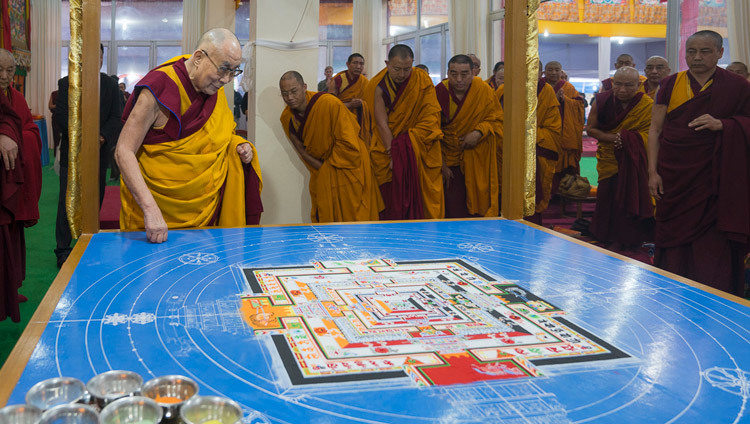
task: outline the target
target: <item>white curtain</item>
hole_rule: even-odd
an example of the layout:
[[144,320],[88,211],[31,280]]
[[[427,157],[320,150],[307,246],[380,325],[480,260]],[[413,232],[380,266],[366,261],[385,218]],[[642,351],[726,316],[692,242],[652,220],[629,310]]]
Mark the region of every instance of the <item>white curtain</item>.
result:
[[728,0],[727,6],[728,29],[731,60],[742,62],[747,65],[750,65],[750,28],[748,24],[750,21],[750,1],[746,0]]
[[182,54],[191,54],[194,50],[200,37],[205,31],[205,18],[206,0],[183,0],[183,15],[182,38]]
[[57,89],[57,82],[60,77],[61,59],[61,2],[57,0],[32,0],[30,4],[31,20],[31,68],[26,80],[26,99],[33,115],[45,115],[48,128],[48,145],[52,145],[51,116],[48,107],[48,101],[51,93]]
[[365,59],[365,72],[367,77],[371,78],[385,67],[383,60],[385,59],[385,47],[382,43],[385,31],[385,22],[383,18],[383,13],[385,5],[385,0],[356,0],[353,4],[352,51],[362,54]]
[[454,54],[475,54],[481,61],[481,70],[479,76],[484,78],[488,77],[494,64],[488,63],[490,55],[489,49],[488,36],[491,32],[489,25],[489,5],[488,0],[465,1],[461,0],[449,0],[449,30],[451,45]]

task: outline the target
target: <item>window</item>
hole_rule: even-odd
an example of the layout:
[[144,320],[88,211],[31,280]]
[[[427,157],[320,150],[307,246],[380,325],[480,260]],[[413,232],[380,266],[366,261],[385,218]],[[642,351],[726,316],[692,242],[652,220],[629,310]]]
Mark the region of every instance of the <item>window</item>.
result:
[[411,47],[415,55],[414,65],[422,63],[427,66],[434,84],[436,84],[446,77],[446,65],[451,56],[450,49],[448,25],[448,0],[388,0],[387,9],[387,31],[388,37],[383,40],[383,44],[389,49],[395,44],[405,44]]
[[505,0],[492,0],[489,16],[491,28],[489,45],[491,49],[491,57],[490,55],[491,64],[487,64],[490,71],[496,62],[504,60],[504,14],[505,16],[504,6]]
[[[182,25],[183,4],[181,0],[165,0],[158,2],[146,0],[117,0],[115,1],[101,1],[101,41],[105,50],[102,72],[118,75],[121,81],[126,83],[126,89],[131,92],[133,86],[148,70],[181,53]],[[70,4],[68,0],[63,0],[61,6],[61,27],[63,44],[62,48],[61,75],[65,76],[68,72],[67,56],[69,51],[70,31],[69,16]],[[107,54],[110,50],[114,54]]]
[[320,0],[319,9],[319,72],[318,79],[323,81],[325,67],[330,66],[334,67],[334,74],[346,69],[346,61],[351,52],[352,40],[353,0]]

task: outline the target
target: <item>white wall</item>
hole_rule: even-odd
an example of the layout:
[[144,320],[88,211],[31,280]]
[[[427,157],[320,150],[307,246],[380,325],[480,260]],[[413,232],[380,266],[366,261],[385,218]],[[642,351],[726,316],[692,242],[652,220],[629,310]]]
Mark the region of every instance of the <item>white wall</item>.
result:
[[[316,91],[318,62],[318,32],[319,4],[318,0],[310,1],[305,12],[304,3],[297,0],[259,0],[250,3],[250,41],[256,41],[255,60],[254,90],[250,93],[248,101],[248,135],[257,148],[262,171],[264,188],[262,194],[264,210],[260,224],[284,224],[310,222],[311,204],[308,191],[309,173],[287,139],[279,120],[284,104],[279,92],[278,83],[280,76],[288,70],[296,70],[302,74],[310,89]],[[295,43],[314,41],[313,48],[291,49],[263,47],[264,41],[287,43],[291,40]]]

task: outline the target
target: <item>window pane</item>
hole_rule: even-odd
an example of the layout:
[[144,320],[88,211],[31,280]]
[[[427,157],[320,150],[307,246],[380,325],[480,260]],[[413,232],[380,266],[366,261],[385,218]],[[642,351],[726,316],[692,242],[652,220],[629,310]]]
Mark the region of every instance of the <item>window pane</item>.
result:
[[[404,44],[408,46],[415,52],[415,40],[414,38],[410,38],[408,39],[400,40],[396,43],[399,44]],[[415,59],[416,60],[417,60],[416,56]]]
[[387,10],[388,8],[387,18],[388,32],[389,36],[394,36],[408,32],[415,31],[417,27],[416,0],[388,0]]
[[[111,16],[112,12],[111,1],[106,1],[101,1],[101,9],[100,13],[101,19],[101,25],[100,38],[103,40],[107,40],[111,39]],[[70,5],[69,0],[63,0],[61,3],[61,40],[70,40]]]
[[235,18],[235,33],[239,40],[249,40],[250,15],[250,7],[248,2],[243,2],[240,6],[236,11]]
[[116,26],[115,35],[117,40],[180,40],[182,36],[182,2],[173,0],[156,2],[125,0],[117,0],[116,15]]
[[150,47],[132,46],[120,46],[118,49],[118,74],[120,81],[126,83],[126,90],[132,92],[133,85],[140,80],[149,71],[149,55]]
[[[327,54],[327,46],[319,46],[319,68],[318,81],[321,81],[326,78],[324,72],[327,65],[328,67]],[[311,91],[317,91],[317,85],[315,90],[312,90],[312,85],[308,85],[308,89]]]
[[441,37],[440,33],[423,36],[420,39],[421,48],[420,57],[420,62],[428,67],[433,84],[437,84],[441,79]]
[[181,46],[157,46],[157,53],[156,66],[157,66],[167,61],[172,58],[173,58],[182,54]]
[[493,65],[497,62],[503,60],[503,50],[504,46],[503,29],[503,25],[504,21],[500,20],[492,21],[492,61]]
[[450,43],[450,39],[449,30],[445,30],[445,37],[446,37],[445,41],[446,47],[446,65],[447,67],[447,62],[453,55],[453,54]]
[[351,53],[351,47],[347,46],[345,47],[337,46],[333,46],[333,60],[332,65],[334,69],[334,75],[339,72],[346,69],[346,62],[348,57]]
[[503,0],[491,0],[491,11],[499,10],[504,8],[504,5],[505,1]]
[[420,17],[421,21],[421,28],[427,28],[439,25],[448,22],[448,0],[422,0]]
[[68,59],[69,47],[65,46],[63,46],[61,50],[61,78],[67,76],[68,74]]
[[103,54],[103,61],[102,65],[99,72],[108,73],[108,52],[109,48],[105,44]]
[[330,0],[332,1],[320,2],[319,11],[319,40],[352,40],[353,5],[352,0]]

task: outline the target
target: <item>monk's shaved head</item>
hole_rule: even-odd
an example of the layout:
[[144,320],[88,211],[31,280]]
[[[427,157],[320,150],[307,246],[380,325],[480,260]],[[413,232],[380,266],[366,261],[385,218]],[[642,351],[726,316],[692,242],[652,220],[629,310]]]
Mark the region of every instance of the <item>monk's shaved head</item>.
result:
[[750,76],[747,65],[742,62],[732,62],[727,66],[726,70],[735,73],[744,77],[747,78]]
[[616,61],[614,65],[616,70],[623,66],[634,67],[635,65],[634,61],[631,55],[627,54],[622,54],[618,56]]
[[197,44],[196,49],[221,49],[227,43],[240,49],[240,44],[235,34],[224,28],[215,28],[207,31],[201,36]]
[[639,80],[639,73],[634,67],[625,66],[616,70],[613,77],[619,77],[626,80],[632,80],[638,82]]
[[545,65],[545,69],[549,67],[557,67],[562,68],[562,66],[560,62],[556,61],[550,61]]
[[0,62],[4,66],[16,65],[15,64],[15,59],[11,52],[5,49],[0,48]]
[[692,39],[699,38],[706,38],[711,40],[717,49],[723,49],[723,37],[718,33],[714,31],[708,30],[703,30],[695,33],[689,37],[686,41],[688,44]]
[[408,46],[404,44],[397,44],[392,47],[388,54],[388,61],[395,59],[393,58],[406,59],[414,59],[414,54],[412,49]]
[[280,79],[280,84],[282,81],[289,80],[294,80],[301,85],[305,84],[304,80],[302,76],[299,72],[293,70],[285,72]]
[[4,49],[0,49],[0,89],[4,91],[5,90],[12,85],[16,69],[15,59],[12,54],[8,51]]
[[655,63],[668,64],[668,62],[664,57],[656,55],[649,57],[646,62],[646,66],[650,63]]
[[[544,75],[547,82],[554,86],[556,84],[562,79],[563,70],[562,69],[562,65],[557,61],[549,61],[544,67]],[[541,63],[540,65],[540,71],[541,69]]]

